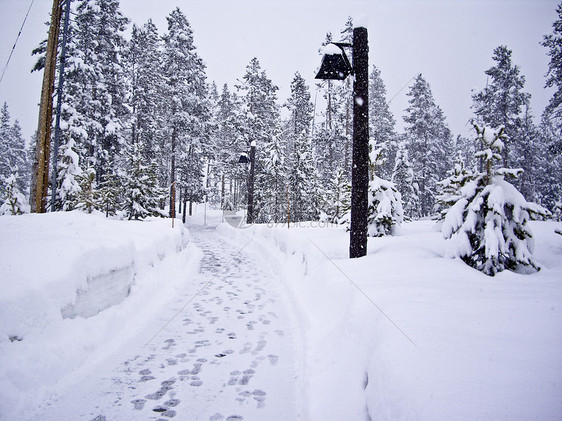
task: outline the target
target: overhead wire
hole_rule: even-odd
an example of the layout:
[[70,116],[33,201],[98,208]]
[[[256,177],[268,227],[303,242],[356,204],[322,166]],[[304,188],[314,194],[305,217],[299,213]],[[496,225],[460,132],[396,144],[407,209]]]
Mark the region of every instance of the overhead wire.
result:
[[19,39],[22,33],[24,26],[29,15],[31,9],[34,3],[34,0],[31,0],[31,2],[24,19],[12,48],[10,54],[0,77],[0,83],[1,83],[3,79],[10,62],[13,54],[15,50]]

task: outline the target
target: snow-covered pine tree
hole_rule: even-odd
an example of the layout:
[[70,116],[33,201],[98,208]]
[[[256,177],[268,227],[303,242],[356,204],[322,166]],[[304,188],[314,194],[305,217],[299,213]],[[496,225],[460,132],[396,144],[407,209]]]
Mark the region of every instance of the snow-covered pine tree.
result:
[[538,192],[541,202],[555,213],[560,208],[556,205],[562,202],[562,2],[556,7],[557,18],[553,24],[553,30],[551,34],[545,36],[542,45],[548,49],[547,53],[550,59],[546,76],[546,87],[556,88],[554,93],[542,115],[540,130],[542,141],[542,148],[543,154],[547,159],[541,162],[540,168],[536,172],[538,180]]
[[[150,20],[140,28],[133,24],[131,39],[128,43],[125,56],[126,72],[129,82],[128,86],[129,90],[128,105],[131,111],[131,142],[141,144],[144,148],[141,152],[145,160],[158,163],[163,171],[166,166],[165,157],[168,153],[165,149],[163,112],[165,103],[168,99],[164,96],[165,86],[165,80],[162,74],[162,55],[161,51],[162,41],[154,23]],[[169,175],[165,174],[164,181]]]
[[278,105],[276,104],[278,87],[272,83],[261,66],[257,58],[253,58],[246,68],[246,72],[237,88],[241,103],[239,109],[238,143],[244,150],[248,150],[252,141],[256,141],[255,181],[254,186],[254,222],[267,222],[274,220],[276,203],[286,190],[279,191],[279,186],[285,186],[285,172],[277,173],[272,173],[266,170],[272,165],[268,161],[273,155],[269,152],[277,147],[271,142],[280,142],[280,114]]
[[559,133],[562,132],[562,2],[556,7],[557,18],[552,26],[553,30],[551,34],[545,35],[542,44],[548,50],[547,54],[550,58],[548,69],[546,76],[546,87],[552,87],[556,89],[545,111],[550,117],[555,120],[555,125]]
[[395,185],[397,189],[401,194],[404,214],[404,218],[407,220],[415,219],[419,218],[419,192],[417,183],[414,180],[414,174],[412,166],[408,156],[408,152],[405,140],[399,143],[395,161],[395,164],[391,180]]
[[450,175],[446,178],[438,183],[438,190],[439,194],[436,198],[436,218],[439,220],[443,220],[451,206],[453,206],[460,198],[460,190],[469,182],[473,180],[475,176],[473,172],[465,167],[465,161],[461,151],[458,151],[456,160],[454,164],[454,168],[450,171]]
[[77,178],[80,188],[76,195],[76,200],[73,207],[87,212],[88,213],[92,213],[94,209],[99,208],[97,201],[97,195],[95,191],[96,185],[96,173],[94,167],[87,167]]
[[391,179],[398,145],[397,135],[395,131],[395,120],[389,108],[386,98],[386,88],[382,79],[380,70],[373,64],[369,80],[369,122],[370,126],[369,133],[371,138],[370,143],[375,145],[375,147],[384,149],[386,158],[384,163],[377,167],[377,175],[382,178],[387,180]]
[[294,150],[290,157],[290,168],[288,176],[288,183],[290,207],[291,221],[301,221],[317,219],[319,212],[318,205],[320,193],[319,188],[314,160],[310,139],[306,131],[303,131],[301,136],[297,137],[294,146]]
[[503,166],[507,167],[517,162],[515,154],[515,145],[521,142],[521,137],[520,133],[522,108],[529,99],[529,94],[523,92],[525,77],[521,75],[519,67],[513,64],[511,58],[512,52],[504,44],[494,49],[492,60],[497,64],[484,72],[488,77],[487,87],[473,95],[473,108],[478,120],[493,128],[504,127],[505,133],[508,139],[502,151]]
[[126,172],[122,175],[123,191],[123,209],[127,218],[136,220],[143,219],[149,216],[164,216],[164,214],[160,209],[160,202],[162,198],[166,196],[166,191],[158,186],[155,164],[144,164],[143,148],[140,142],[133,144],[128,152],[128,167]]
[[17,186],[17,190],[22,192],[26,191],[29,185],[29,179],[30,173],[27,153],[25,147],[25,142],[21,133],[21,128],[17,120],[12,125],[7,103],[4,103],[0,111],[0,151],[3,151],[0,155],[0,191],[4,190],[3,180],[6,180],[16,173],[20,175],[16,178]]
[[477,140],[484,148],[476,154],[483,160],[484,171],[475,175],[474,179],[461,188],[458,201],[451,207],[446,216],[442,228],[443,236],[449,240],[450,247],[449,254],[454,257],[459,257],[470,266],[491,276],[506,269],[521,272],[540,269],[532,255],[534,244],[533,237],[528,222],[534,216],[546,216],[548,212],[540,206],[526,201],[520,192],[511,184],[504,180],[506,176],[515,177],[521,173],[520,169],[514,170],[496,167],[493,163],[502,159],[501,153],[506,135],[503,128],[495,129],[488,127],[480,127],[476,125]]
[[3,203],[0,207],[0,215],[20,215],[27,212],[29,207],[25,197],[18,188],[17,178],[19,174],[15,173],[1,181],[3,181],[4,190],[0,197]]
[[125,80],[123,72],[122,59],[125,43],[124,34],[128,20],[120,13],[118,0],[81,0],[77,4],[71,24],[68,46],[68,55],[65,79],[63,123],[63,127],[69,130],[77,145],[83,167],[91,166],[95,169],[96,183],[100,183],[106,171],[114,171],[117,156],[124,141],[123,132],[128,112],[125,102],[126,97]]
[[375,237],[393,234],[403,221],[403,212],[401,196],[393,182],[385,180],[377,176],[377,171],[383,162],[383,149],[374,149],[374,144],[371,143],[369,182],[368,209],[368,235]]
[[419,201],[420,207],[419,212],[421,216],[429,216],[432,212],[435,200],[437,182],[445,177],[448,170],[451,166],[452,140],[451,133],[446,124],[442,110],[435,103],[430,86],[419,73],[407,94],[410,98],[409,103],[404,120],[408,125],[406,129],[409,157],[413,163],[414,179],[419,188]]
[[208,128],[208,123],[210,119],[210,104],[207,98],[207,89],[205,69],[205,64],[199,56],[194,45],[193,31],[190,24],[180,9],[176,8],[167,18],[168,24],[168,32],[164,37],[163,72],[166,82],[166,91],[167,105],[166,112],[167,118],[166,124],[170,141],[169,149],[170,153],[170,173],[169,186],[177,181],[184,184],[193,182],[195,180],[176,180],[176,169],[196,162],[199,167],[192,170],[201,172],[202,156],[194,156],[195,152],[200,154],[205,149],[201,146],[207,142]]
[[79,158],[78,154],[75,150],[75,140],[71,138],[62,143],[59,153],[57,168],[58,169],[57,178],[57,187],[55,209],[58,210],[68,211],[73,210],[77,200],[77,196],[80,190],[79,178],[82,173],[79,163]]
[[238,145],[236,141],[239,135],[238,130],[240,114],[237,110],[240,102],[235,93],[231,93],[227,84],[224,84],[218,101],[214,118],[216,126],[215,133],[215,160],[217,167],[215,170],[221,179],[221,209],[233,208],[235,204],[234,195],[236,179],[242,178],[242,166],[238,164],[239,158],[242,153],[246,152],[246,148],[241,149],[241,145]]
[[351,186],[343,169],[338,169],[335,172],[326,190],[326,196],[324,208],[325,217],[328,222],[337,223],[337,224],[341,223],[340,219],[351,209]]

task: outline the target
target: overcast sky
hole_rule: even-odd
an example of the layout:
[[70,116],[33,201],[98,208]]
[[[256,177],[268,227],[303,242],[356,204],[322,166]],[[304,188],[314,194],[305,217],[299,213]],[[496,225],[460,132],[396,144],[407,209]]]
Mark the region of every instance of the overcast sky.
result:
[[[141,25],[151,17],[162,35],[167,29],[166,16],[178,5],[192,25],[197,50],[205,62],[209,81],[215,81],[220,90],[225,82],[232,86],[244,75],[247,64],[256,56],[269,77],[279,88],[279,100],[284,103],[290,92],[290,83],[297,70],[308,81],[313,99],[316,92],[314,74],[320,62],[318,49],[330,30],[337,41],[348,17],[365,15],[368,19],[370,62],[381,70],[393,112],[401,130],[404,110],[407,106],[407,88],[400,91],[416,74],[421,73],[431,86],[436,101],[441,107],[454,134],[469,135],[467,122],[471,115],[471,89],[483,89],[486,83],[485,71],[493,65],[492,54],[494,48],[503,44],[513,51],[512,59],[526,78],[525,90],[532,94],[532,110],[539,117],[553,92],[544,88],[548,59],[545,48],[539,44],[545,34],[551,33],[558,1],[552,0],[365,0],[361,1],[315,0],[121,0],[121,11],[134,23]],[[12,118],[19,120],[27,139],[36,129],[42,74],[29,72],[36,60],[30,56],[30,50],[46,37],[47,28],[43,23],[48,21],[52,0],[35,0],[29,16],[0,88],[0,103],[7,102]],[[31,0],[0,0],[0,71],[3,70]]]

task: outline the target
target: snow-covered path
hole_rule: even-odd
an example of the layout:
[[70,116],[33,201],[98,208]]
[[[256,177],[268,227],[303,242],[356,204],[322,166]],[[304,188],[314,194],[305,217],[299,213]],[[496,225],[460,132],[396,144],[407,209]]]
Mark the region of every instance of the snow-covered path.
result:
[[217,234],[213,228],[194,226],[190,228],[194,243],[204,251],[199,278],[186,280],[190,285],[167,307],[158,312],[158,320],[151,321],[141,335],[79,378],[79,384],[70,384],[60,398],[51,400],[36,418],[43,420],[142,420],[147,419],[208,420],[292,420],[304,418],[302,362],[302,349],[298,328],[295,323],[281,281],[275,277],[261,258],[245,250],[246,244],[235,244]]

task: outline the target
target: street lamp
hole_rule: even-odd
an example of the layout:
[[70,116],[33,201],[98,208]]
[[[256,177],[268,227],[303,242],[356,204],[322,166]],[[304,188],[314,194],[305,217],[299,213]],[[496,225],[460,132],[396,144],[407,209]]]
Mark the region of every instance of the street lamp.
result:
[[239,159],[238,163],[250,164],[250,169],[248,181],[248,193],[247,216],[247,225],[253,224],[254,220],[254,214],[253,210],[254,200],[254,186],[255,164],[255,158],[256,142],[252,141],[250,144],[250,153],[249,158],[246,153],[242,154]]
[[[367,242],[368,192],[369,176],[368,172],[369,160],[369,128],[368,105],[368,33],[366,27],[360,26],[353,29],[353,44],[333,43],[324,48],[324,55],[321,66],[315,79],[343,80],[350,74],[354,74],[353,85],[353,138],[352,171],[351,222],[350,231],[350,259],[367,255]],[[343,47],[352,47],[352,58],[353,64],[351,67]]]

